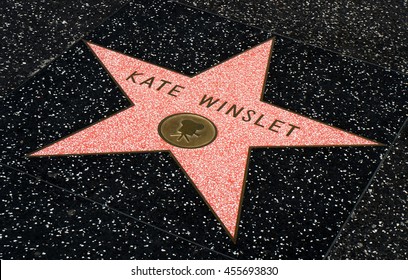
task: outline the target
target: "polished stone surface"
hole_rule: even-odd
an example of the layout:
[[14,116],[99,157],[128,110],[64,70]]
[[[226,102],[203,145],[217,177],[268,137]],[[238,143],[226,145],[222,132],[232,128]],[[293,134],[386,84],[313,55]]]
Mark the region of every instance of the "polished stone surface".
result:
[[408,122],[406,122],[394,144],[393,148],[376,175],[362,199],[356,210],[352,215],[350,220],[340,234],[339,239],[335,243],[328,257],[331,259],[408,259],[407,224],[407,202],[408,192],[407,188],[408,174],[407,170],[408,162],[407,158],[408,150],[407,146],[408,140]]
[[176,0],[179,2],[219,14],[226,17],[311,44],[370,62],[391,69],[408,73],[408,54],[408,42],[407,31],[408,27],[407,2],[402,0],[371,1],[367,0],[359,1],[331,1],[317,0],[313,1],[259,0],[248,1],[242,0]]
[[[2,162],[95,201],[100,202],[167,231],[237,258],[319,258],[323,257],[377,167],[386,148],[328,148],[269,150],[256,150],[252,152],[241,227],[242,235],[236,245],[231,245],[215,220],[168,154],[116,155],[26,160],[25,154],[127,106],[127,101],[80,42],[53,64],[7,98],[1,113],[7,115],[6,136],[2,145]],[[402,94],[407,77],[284,38],[278,36],[264,100],[390,145],[402,124],[405,100]],[[100,27],[86,38],[110,47],[178,71],[191,74],[209,67],[273,35],[175,4],[145,6],[142,2],[133,7],[138,11],[127,9]],[[353,240],[346,240],[342,248],[353,248]],[[121,19],[131,16],[136,24]],[[165,255],[146,255],[151,258],[161,258]],[[41,206],[40,197],[31,198]],[[105,253],[101,258],[113,258]],[[74,258],[87,257],[75,254]],[[262,236],[255,241],[253,236]]]
[[102,22],[107,17],[125,4],[126,0],[111,1],[107,0],[67,1],[48,1],[44,0],[28,1],[19,1],[5,0],[0,6],[0,13],[2,17],[0,29],[0,51],[0,96],[10,92],[49,63],[79,39]]
[[0,166],[0,194],[3,200],[1,206],[0,259],[223,259],[227,257],[212,250],[189,242],[166,232],[157,229],[107,207],[71,193],[53,184],[32,176],[7,167]]

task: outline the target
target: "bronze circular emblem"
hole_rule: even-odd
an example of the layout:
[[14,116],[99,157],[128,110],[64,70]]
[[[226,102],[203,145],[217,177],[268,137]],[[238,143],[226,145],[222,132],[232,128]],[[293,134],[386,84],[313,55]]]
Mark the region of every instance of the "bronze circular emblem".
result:
[[182,148],[187,148],[191,149],[203,147],[213,142],[217,135],[217,130],[214,124],[208,119],[199,115],[188,113],[179,113],[167,117],[160,122],[158,129],[159,134],[163,140],[172,145]]

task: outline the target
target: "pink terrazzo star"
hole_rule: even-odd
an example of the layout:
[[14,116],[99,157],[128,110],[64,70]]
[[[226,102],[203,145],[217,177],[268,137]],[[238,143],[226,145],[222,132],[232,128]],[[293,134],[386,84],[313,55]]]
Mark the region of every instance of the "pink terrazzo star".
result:
[[[273,44],[273,38],[197,75],[190,77],[88,42],[86,44],[134,105],[128,108],[31,154],[30,156],[40,156],[137,152],[169,151],[188,176],[202,197],[219,220],[231,238],[236,241],[241,204],[243,195],[249,155],[251,147],[363,146],[380,144],[261,101],[265,81]],[[191,113],[203,116],[215,123],[218,133],[216,139],[208,145],[197,149],[189,149],[173,146],[162,139],[158,132],[158,125],[165,118],[176,113]]]

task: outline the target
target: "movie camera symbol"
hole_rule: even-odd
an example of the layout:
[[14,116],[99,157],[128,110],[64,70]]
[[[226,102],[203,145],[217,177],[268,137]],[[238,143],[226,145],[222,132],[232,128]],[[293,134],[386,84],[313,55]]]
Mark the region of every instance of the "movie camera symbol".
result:
[[204,129],[204,125],[200,123],[198,123],[192,120],[185,120],[181,121],[181,127],[178,129],[176,134],[172,134],[169,136],[176,137],[178,142],[185,138],[186,143],[190,143],[191,137],[195,136],[198,137],[201,135],[196,132],[203,129]]

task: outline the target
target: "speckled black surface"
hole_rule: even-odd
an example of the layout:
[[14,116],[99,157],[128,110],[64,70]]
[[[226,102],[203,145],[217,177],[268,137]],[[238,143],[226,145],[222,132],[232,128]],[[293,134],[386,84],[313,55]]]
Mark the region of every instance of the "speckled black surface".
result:
[[[35,159],[25,159],[25,154],[129,105],[126,100],[81,41],[24,86],[4,99],[1,111],[5,137],[2,141],[2,163],[22,170],[63,188],[126,213],[136,218],[235,258],[322,258],[379,164],[386,148],[321,148],[268,150],[258,149],[252,152],[239,236],[237,245],[233,245],[170,156],[164,153],[128,155],[84,156]],[[278,36],[271,64],[265,100],[389,145],[404,121],[404,86],[406,76],[285,39]],[[172,3],[162,6],[145,7],[141,4],[132,5],[134,10],[130,9],[121,12],[90,35],[87,39],[190,75],[206,68],[271,36],[267,33]],[[163,258],[164,255],[150,255],[146,253],[145,258]],[[170,59],[180,53],[183,60]],[[100,257],[115,258],[108,252]],[[123,21],[128,15],[135,23]],[[87,257],[75,254],[74,258]]]
[[317,0],[313,1],[283,0],[178,0],[176,1],[212,12],[289,37],[371,62],[392,69],[408,73],[408,39],[407,35],[408,23],[407,2],[402,0],[371,1],[367,0],[355,1],[341,1],[337,0],[331,1]]
[[[407,203],[408,192],[407,188],[408,176],[407,168],[408,164],[408,149],[407,145],[408,141],[408,122],[406,122],[397,139],[392,150],[374,179],[368,190],[339,237],[328,257],[331,259],[408,259],[408,236]],[[399,167],[396,163],[400,163]]]
[[0,167],[0,194],[3,201],[1,205],[0,259],[80,259],[84,258],[99,259],[107,258],[118,259],[149,259],[153,258],[168,259],[223,259],[225,256],[193,244],[118,213],[112,210],[70,193],[39,179],[11,169]]
[[33,75],[64,51],[87,32],[94,28],[108,16],[128,1],[118,0],[112,1],[106,0],[66,1],[50,1],[46,0],[24,1],[4,0],[0,6],[0,13],[1,17],[0,32],[1,39],[0,46],[0,95],[10,92],[29,77]]

